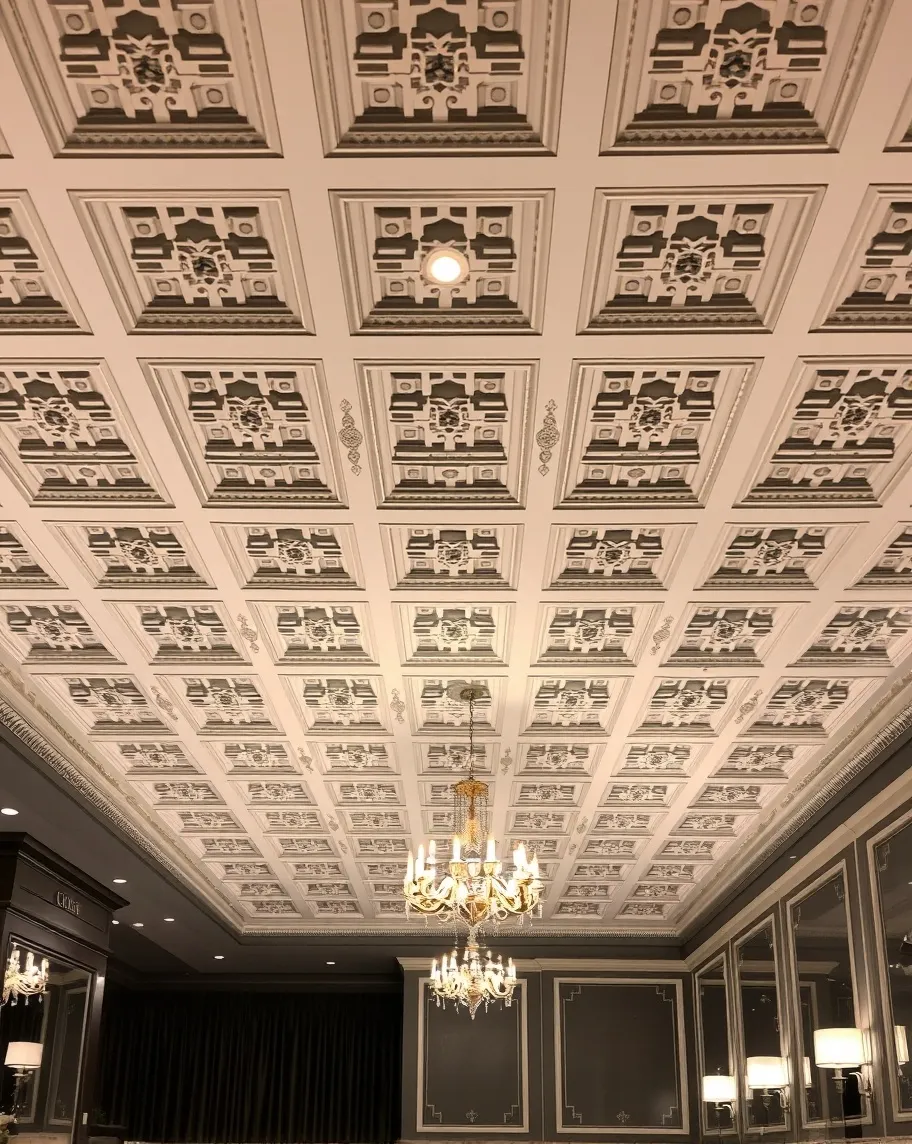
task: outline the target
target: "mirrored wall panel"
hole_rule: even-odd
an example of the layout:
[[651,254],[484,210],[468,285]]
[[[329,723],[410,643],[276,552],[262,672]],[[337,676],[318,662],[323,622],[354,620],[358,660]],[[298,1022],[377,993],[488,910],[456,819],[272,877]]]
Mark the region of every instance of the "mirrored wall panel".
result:
[[10,955],[18,951],[18,964],[24,972],[28,964],[41,973],[46,961],[46,984],[43,992],[28,994],[28,981],[24,979],[22,992],[14,988],[0,1010],[0,1060],[3,1064],[0,1086],[0,1109],[14,1111],[19,1133],[37,1144],[61,1144],[72,1139],[76,1125],[78,1092],[91,974],[14,938],[5,954],[4,965],[8,964]]
[[874,846],[872,869],[875,883],[875,896],[880,915],[880,969],[883,977],[886,1027],[894,1030],[892,1041],[888,1037],[887,1052],[893,1074],[892,1092],[895,1113],[912,1113],[912,1069],[910,1065],[910,1047],[912,1043],[912,884],[912,822]]
[[748,1131],[759,1132],[786,1125],[788,1113],[788,1075],[782,1035],[780,990],[773,921],[770,919],[759,928],[735,943],[735,990],[739,1005],[741,1083],[745,1125]]
[[[699,1037],[698,1051],[701,1082],[703,1077],[734,1078],[731,1057],[726,971],[724,957],[700,970],[696,976],[696,990],[698,1007]],[[733,1105],[725,1098],[729,1095],[727,1078],[701,1084],[702,1104],[702,1124],[705,1131],[714,1133],[735,1130]]]
[[841,868],[789,904],[789,934],[796,1007],[792,1010],[799,1014],[797,1033],[800,1055],[801,1092],[794,1095],[799,1098],[804,1123],[839,1121],[861,1117],[864,1113],[856,1074],[851,1071],[819,1067],[814,1034],[832,1040],[834,1035],[822,1031],[837,1029],[853,1029],[858,1025],[850,928],[844,872]]

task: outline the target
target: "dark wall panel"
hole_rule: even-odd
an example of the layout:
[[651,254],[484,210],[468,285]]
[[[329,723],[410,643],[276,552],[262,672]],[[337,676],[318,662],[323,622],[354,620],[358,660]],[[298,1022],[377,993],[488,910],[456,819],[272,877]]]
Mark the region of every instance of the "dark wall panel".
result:
[[655,1129],[659,1134],[687,1133],[688,1124],[683,1037],[683,998],[680,980],[596,980],[556,978],[555,982],[557,1133],[611,1132],[617,1134],[639,1128]]
[[432,1131],[447,1127],[460,1132],[466,1129],[499,1132],[528,1130],[528,1044],[524,987],[520,986],[510,1007],[493,1006],[486,1012],[482,1009],[475,1020],[453,1006],[439,1007],[425,984],[422,991],[422,1022],[419,1070],[422,1105],[419,1115],[419,1131]]

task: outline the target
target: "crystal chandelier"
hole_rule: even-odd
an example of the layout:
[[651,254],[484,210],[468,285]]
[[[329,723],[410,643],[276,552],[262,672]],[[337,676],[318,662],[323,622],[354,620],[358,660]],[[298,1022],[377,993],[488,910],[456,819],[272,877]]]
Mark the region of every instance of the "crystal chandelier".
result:
[[446,923],[463,923],[472,932],[483,924],[500,922],[511,916],[522,918],[540,914],[542,885],[537,856],[527,857],[524,845],[517,846],[513,853],[513,873],[504,877],[501,861],[497,859],[495,839],[488,837],[483,860],[481,850],[487,831],[489,786],[475,777],[474,705],[484,693],[480,687],[458,683],[449,692],[450,698],[468,704],[469,716],[468,776],[454,784],[454,832],[450,859],[444,872],[438,871],[435,840],[419,847],[416,859],[409,851],[407,869],[404,879],[404,894],[407,912],[414,911],[426,917],[433,916]]
[[41,960],[40,965],[35,963],[33,952],[27,951],[24,970],[20,966],[21,951],[14,945],[4,972],[2,995],[0,1004],[4,1004],[11,999],[14,1006],[19,997],[24,997],[27,1004],[29,996],[44,994],[47,988],[49,963],[46,958]]
[[458,950],[454,949],[451,955],[444,954],[439,965],[435,958],[432,963],[430,988],[437,998],[437,1005],[445,1007],[447,1000],[467,1008],[472,1020],[482,1003],[486,1010],[490,1004],[503,1001],[506,1007],[510,1007],[516,980],[516,971],[511,957],[505,967],[499,954],[495,962],[488,950],[483,963],[475,931],[470,931],[461,961],[458,960]]

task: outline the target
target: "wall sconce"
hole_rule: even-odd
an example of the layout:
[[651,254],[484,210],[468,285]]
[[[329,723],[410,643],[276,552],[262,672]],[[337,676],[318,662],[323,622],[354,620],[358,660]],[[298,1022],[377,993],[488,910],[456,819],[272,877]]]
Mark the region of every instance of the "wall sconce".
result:
[[906,1025],[894,1025],[894,1035],[897,1065],[901,1069],[903,1065],[909,1063],[910,1058],[907,1031]]
[[14,1121],[19,1110],[22,1085],[28,1074],[40,1068],[42,1056],[43,1046],[41,1042],[18,1042],[12,1041],[8,1044],[4,1062],[6,1066],[12,1069],[15,1080],[15,1086],[12,1107],[12,1114]]
[[859,1094],[870,1099],[872,1094],[870,1082],[863,1076],[861,1069],[867,1062],[867,1055],[864,1044],[864,1038],[861,1029],[850,1028],[822,1028],[814,1031],[814,1051],[816,1062],[818,1068],[835,1070],[834,1082],[838,1091],[842,1093],[845,1083],[844,1069],[857,1077]]
[[737,1098],[736,1083],[734,1076],[718,1074],[711,1074],[702,1076],[702,1098],[704,1102],[714,1104],[718,1120],[719,1114],[723,1108],[728,1110],[733,1125],[735,1116],[734,1106]]
[[787,1063],[784,1058],[772,1056],[752,1056],[746,1058],[747,1086],[752,1091],[761,1090],[764,1105],[768,1107],[773,1091],[778,1094],[780,1106],[784,1114],[789,1111],[789,1085]]

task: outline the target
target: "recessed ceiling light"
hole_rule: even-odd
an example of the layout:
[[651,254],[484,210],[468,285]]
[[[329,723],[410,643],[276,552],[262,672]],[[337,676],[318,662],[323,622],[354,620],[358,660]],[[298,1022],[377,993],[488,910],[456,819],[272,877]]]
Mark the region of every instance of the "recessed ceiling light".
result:
[[134,928],[143,928],[144,923],[140,922],[134,922],[132,924]]
[[450,247],[443,247],[432,251],[428,254],[424,262],[424,273],[427,278],[442,285],[453,285],[462,281],[468,276],[469,270],[468,261],[462,253]]
[[165,917],[163,920],[166,922],[171,923],[169,922],[173,922],[176,920],[172,917]]
[[0,810],[0,814],[7,816],[17,816],[19,812],[15,809],[11,807],[2,807]]
[[116,919],[112,919],[111,925],[118,925],[121,923]]
[[334,961],[328,961],[327,960],[326,965],[331,966],[333,966],[337,963]]
[[124,878],[115,878],[112,880],[114,884],[125,884],[127,880]]
[[214,959],[217,960],[224,960],[224,955],[214,955]]
[[797,859],[797,855],[793,854],[791,855],[789,855],[789,860],[795,860]]

